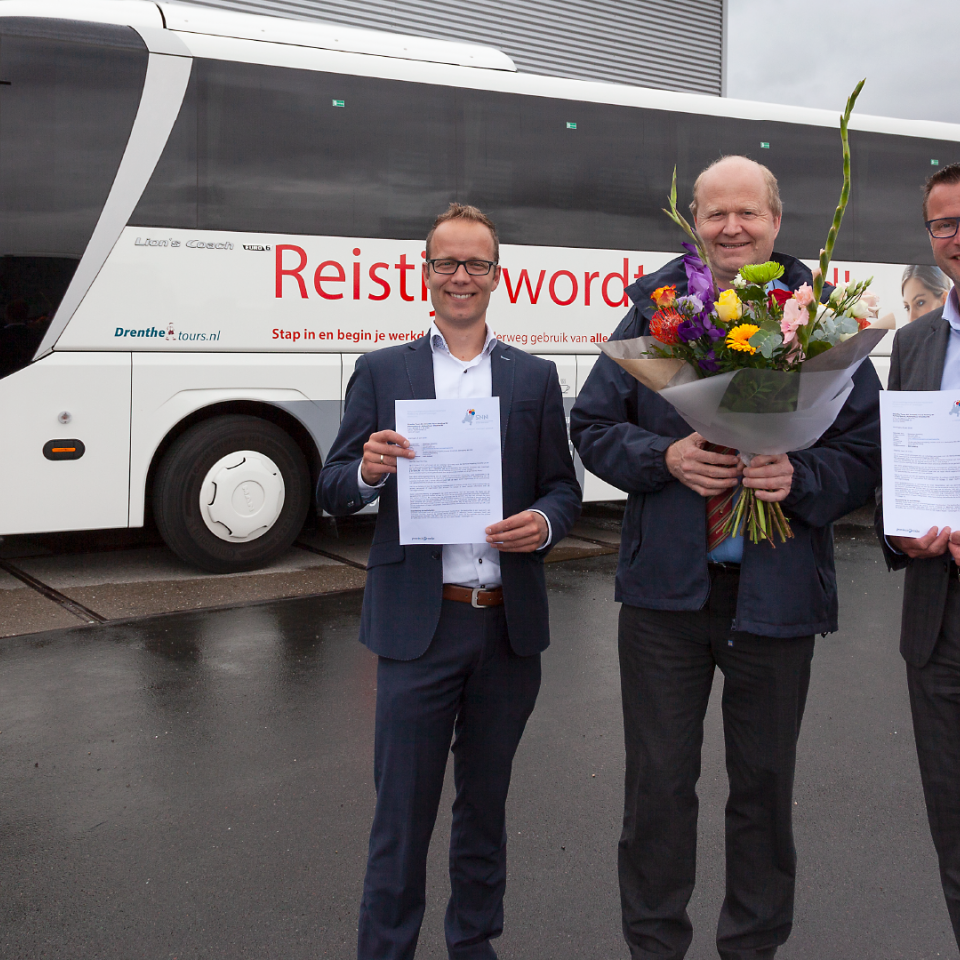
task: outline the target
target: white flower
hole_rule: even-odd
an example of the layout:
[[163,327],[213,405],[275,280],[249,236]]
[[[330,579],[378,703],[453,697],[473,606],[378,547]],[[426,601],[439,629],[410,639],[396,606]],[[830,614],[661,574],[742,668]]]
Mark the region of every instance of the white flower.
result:
[[839,282],[829,296],[829,301],[836,303],[844,298],[846,291],[846,285]]
[[742,289],[748,285],[746,280],[738,273],[734,278],[732,284],[734,288],[738,289]]
[[870,312],[868,305],[861,298],[849,307],[847,311],[848,315],[858,320],[863,319],[869,316]]

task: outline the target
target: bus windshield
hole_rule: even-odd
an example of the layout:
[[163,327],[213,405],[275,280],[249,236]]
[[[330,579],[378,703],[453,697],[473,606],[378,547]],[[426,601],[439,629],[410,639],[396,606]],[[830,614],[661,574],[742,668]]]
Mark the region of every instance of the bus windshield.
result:
[[0,18],[0,378],[30,363],[67,288],[106,202],[136,115],[145,76],[148,53],[138,34],[128,27],[28,18]]

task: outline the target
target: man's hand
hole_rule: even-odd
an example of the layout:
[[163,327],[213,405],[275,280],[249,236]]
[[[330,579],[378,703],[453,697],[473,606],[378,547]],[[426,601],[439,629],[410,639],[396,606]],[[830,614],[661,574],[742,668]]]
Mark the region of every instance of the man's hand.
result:
[[955,532],[951,532],[948,541],[948,548],[954,563],[960,565],[960,531]]
[[[888,536],[887,540],[893,547],[912,559],[929,559],[942,556],[947,550],[949,545],[951,555],[959,562],[958,557],[960,553],[960,536],[953,534],[948,526],[939,531],[934,525],[923,537],[913,538],[898,536]],[[953,542],[956,537],[956,543]]]
[[545,543],[548,532],[547,522],[542,515],[534,511],[524,511],[490,526],[486,528],[487,543],[495,547],[501,552],[533,552]]
[[758,501],[777,502],[782,500],[790,493],[794,470],[793,465],[786,454],[778,455],[754,455],[749,466],[743,470],[743,486],[755,489]]
[[376,486],[385,474],[396,473],[397,456],[402,456],[411,459],[416,455],[409,447],[409,442],[395,431],[383,430],[372,434],[364,446],[360,472],[363,480],[370,486]]
[[713,496],[735,486],[742,468],[738,455],[727,455],[708,451],[702,448],[706,441],[696,432],[673,443],[665,453],[665,461],[668,469],[674,477],[697,493],[705,497]]

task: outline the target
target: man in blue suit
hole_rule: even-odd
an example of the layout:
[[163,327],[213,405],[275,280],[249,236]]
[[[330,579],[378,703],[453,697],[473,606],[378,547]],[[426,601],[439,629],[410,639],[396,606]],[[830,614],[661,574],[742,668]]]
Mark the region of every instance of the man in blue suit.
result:
[[[454,960],[488,960],[496,956],[490,942],[502,932],[506,863],[505,807],[513,758],[540,687],[540,653],[550,642],[543,553],[567,533],[580,512],[580,492],[569,451],[560,389],[555,365],[498,342],[485,323],[490,296],[499,284],[498,239],[494,225],[478,209],[453,203],[428,234],[424,273],[436,315],[427,337],[361,356],[349,385],[341,429],[319,478],[319,500],[331,515],[350,514],[380,496],[361,619],[360,640],[378,655],[374,776],[377,795],[359,923],[358,960],[409,960],[414,957],[424,910],[426,856],[437,812],[451,738],[456,791],[450,849],[451,895],[444,920],[448,953]],[[500,398],[503,506],[506,519],[486,528],[486,543],[438,546],[399,544],[396,478],[397,457],[414,457],[406,439],[395,432],[395,400],[492,397]]]

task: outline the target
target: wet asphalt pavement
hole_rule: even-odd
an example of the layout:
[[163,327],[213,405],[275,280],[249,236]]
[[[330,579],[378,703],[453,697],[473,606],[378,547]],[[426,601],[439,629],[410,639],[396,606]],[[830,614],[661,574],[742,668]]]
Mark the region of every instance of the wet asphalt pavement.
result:
[[[0,957],[99,960],[225,958],[352,958],[367,836],[374,800],[371,771],[376,659],[356,642],[360,596],[348,593],[0,639]],[[838,541],[842,631],[818,642],[798,761],[795,829],[800,862],[795,934],[777,956],[786,960],[927,960],[958,957],[942,897],[922,804],[902,663],[897,652],[901,576],[887,574],[874,541],[864,536]],[[505,934],[496,945],[502,960],[604,960],[628,956],[620,936],[615,851],[619,828],[622,760],[612,556],[549,566],[553,645],[544,657],[544,686],[516,761],[509,811],[510,848]],[[690,908],[696,932],[689,960],[716,958],[713,935],[722,894],[724,774],[717,681],[708,719],[701,784],[699,883]],[[450,798],[448,790],[431,853],[427,912],[417,958],[443,960],[442,920]]]

